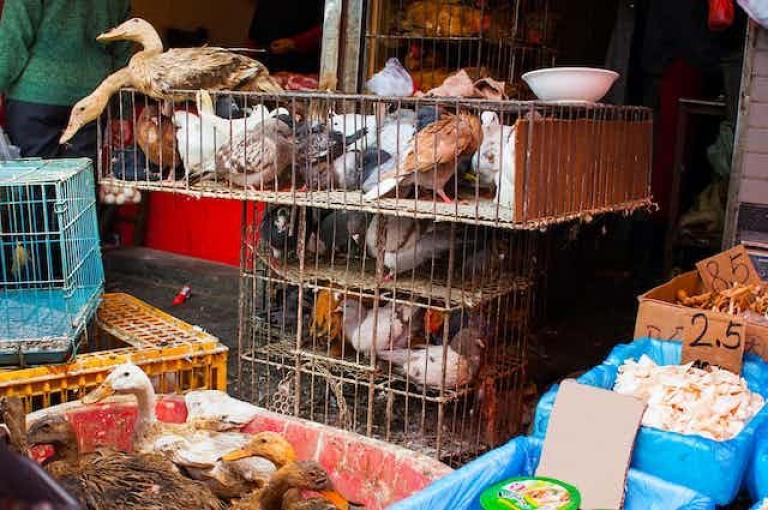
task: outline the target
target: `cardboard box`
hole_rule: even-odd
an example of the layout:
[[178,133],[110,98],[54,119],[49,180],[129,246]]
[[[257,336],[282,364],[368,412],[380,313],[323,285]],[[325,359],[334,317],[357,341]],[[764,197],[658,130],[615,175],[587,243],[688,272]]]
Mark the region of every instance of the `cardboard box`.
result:
[[[704,292],[704,284],[697,271],[692,271],[678,276],[668,282],[649,291],[639,296],[639,306],[636,323],[634,338],[649,337],[660,340],[677,341],[683,341],[686,329],[689,325],[691,313],[694,309],[676,304],[677,291],[681,289],[691,296]],[[746,328],[745,350],[756,353],[764,359],[768,361],[768,327],[756,323],[752,321],[747,321]]]

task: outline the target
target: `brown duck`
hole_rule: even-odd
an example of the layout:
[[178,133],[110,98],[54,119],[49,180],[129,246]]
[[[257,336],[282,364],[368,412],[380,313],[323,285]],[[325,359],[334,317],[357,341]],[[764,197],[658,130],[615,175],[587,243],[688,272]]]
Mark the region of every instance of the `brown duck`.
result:
[[[325,470],[317,463],[313,461],[301,461],[287,464],[275,473],[264,488],[251,494],[232,505],[231,509],[242,510],[291,510],[304,507],[297,506],[304,500],[295,492],[310,491],[319,493],[323,499],[331,503],[336,509],[348,510],[350,504],[335,489],[333,484]],[[288,507],[284,506],[284,500],[289,491],[292,495]]]
[[27,441],[31,444],[49,444],[55,446],[55,453],[45,467],[70,494],[80,501],[84,509],[98,510],[139,509],[161,509],[178,510],[192,508],[211,510],[219,510],[224,508],[222,503],[205,485],[187,478],[180,474],[173,464],[161,456],[152,454],[129,454],[121,452],[100,452],[80,456],[76,435],[71,425],[64,416],[52,414],[35,421],[27,432]]
[[[271,92],[283,91],[280,85],[272,78],[264,65],[255,60],[222,48],[211,47],[191,48],[175,48],[165,51],[159,35],[151,24],[141,18],[134,18],[96,37],[99,42],[130,41],[140,44],[144,48],[132,57],[127,67],[110,76],[93,92],[99,96],[95,101],[90,95],[74,107],[67,127],[59,143],[66,143],[83,125],[98,118],[110,96],[122,87],[131,86],[147,96],[169,101],[179,101],[194,99],[196,90],[237,90]],[[170,116],[171,112],[166,110],[165,115]]]

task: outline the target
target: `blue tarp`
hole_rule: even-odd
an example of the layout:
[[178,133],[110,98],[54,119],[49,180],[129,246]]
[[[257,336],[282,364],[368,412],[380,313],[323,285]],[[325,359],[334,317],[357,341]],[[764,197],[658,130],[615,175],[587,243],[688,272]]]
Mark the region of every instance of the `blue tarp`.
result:
[[[768,416],[768,407],[764,407],[745,427],[739,435],[729,441],[715,441],[698,436],[678,434],[642,426],[636,441],[631,466],[640,470],[676,484],[688,487],[711,498],[716,504],[723,505],[730,503],[739,492],[755,441],[755,432],[765,421]],[[603,364],[596,367],[578,379],[580,383],[608,389],[613,387],[619,366],[629,359],[637,360],[644,353],[660,365],[679,364],[681,353],[681,344],[677,342],[667,342],[643,338],[630,344],[620,345],[614,349]],[[754,354],[746,354],[742,373],[751,391],[759,393],[765,397],[768,392],[768,364]],[[557,384],[542,397],[537,407],[533,435],[544,437],[557,390]]]
[[747,473],[746,482],[748,488],[751,495],[756,502],[768,497],[768,422],[761,427],[756,436],[755,447]]
[[750,510],[760,510],[762,503],[763,503],[762,500],[755,503],[751,508],[750,506]]
[[[480,510],[479,497],[484,489],[507,478],[533,475],[539,459],[542,441],[534,438],[522,436],[514,439],[505,445],[489,452],[447,476],[437,481],[418,493],[389,507],[388,510]],[[629,472],[624,510],[714,510],[715,506],[710,499],[700,495],[689,489],[672,484],[631,468]]]

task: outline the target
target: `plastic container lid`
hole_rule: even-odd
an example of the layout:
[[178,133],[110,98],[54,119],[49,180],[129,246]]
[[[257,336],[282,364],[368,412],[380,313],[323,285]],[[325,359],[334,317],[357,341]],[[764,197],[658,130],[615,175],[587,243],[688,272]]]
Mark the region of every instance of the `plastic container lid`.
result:
[[505,480],[490,487],[481,494],[480,503],[484,510],[578,510],[581,503],[580,493],[575,487],[555,479],[540,477],[519,477]]

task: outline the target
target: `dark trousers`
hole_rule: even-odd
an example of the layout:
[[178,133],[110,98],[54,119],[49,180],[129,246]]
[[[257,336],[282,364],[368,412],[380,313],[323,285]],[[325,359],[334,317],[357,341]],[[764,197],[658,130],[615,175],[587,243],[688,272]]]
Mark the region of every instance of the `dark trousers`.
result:
[[13,144],[20,148],[23,157],[39,157],[47,159],[65,157],[86,157],[91,158],[95,167],[97,155],[97,130],[96,121],[85,126],[64,146],[59,146],[59,140],[68,123],[71,107],[40,104],[14,100],[8,100],[6,111],[6,130]]

